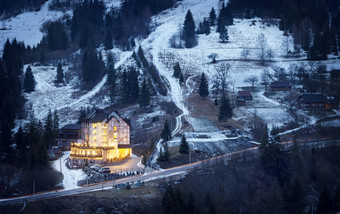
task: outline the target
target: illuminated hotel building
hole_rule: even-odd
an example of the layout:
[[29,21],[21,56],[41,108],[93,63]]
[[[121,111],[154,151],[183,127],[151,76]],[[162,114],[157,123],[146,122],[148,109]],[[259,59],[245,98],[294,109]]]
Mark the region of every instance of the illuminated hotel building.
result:
[[70,160],[72,165],[76,165],[80,166],[91,163],[106,164],[117,162],[131,156],[132,150],[130,147],[130,126],[114,111],[99,109],[94,111],[81,121],[81,139],[76,142],[71,144]]

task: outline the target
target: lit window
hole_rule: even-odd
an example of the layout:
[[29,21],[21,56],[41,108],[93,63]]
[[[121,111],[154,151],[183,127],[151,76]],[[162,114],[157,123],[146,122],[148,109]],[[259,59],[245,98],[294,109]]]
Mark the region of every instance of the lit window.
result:
[[114,133],[114,139],[117,139],[117,133]]
[[118,127],[114,126],[114,131],[117,132],[117,128]]

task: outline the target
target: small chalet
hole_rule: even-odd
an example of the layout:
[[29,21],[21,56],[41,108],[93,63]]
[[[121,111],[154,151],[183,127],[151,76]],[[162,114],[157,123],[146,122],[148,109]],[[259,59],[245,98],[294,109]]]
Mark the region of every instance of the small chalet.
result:
[[272,91],[291,91],[292,87],[290,83],[286,81],[274,81],[276,82],[272,82],[270,85],[271,92]]
[[66,125],[60,129],[58,139],[57,138],[58,147],[62,149],[63,150],[70,150],[70,148],[71,144],[77,142],[78,139],[81,139],[81,124],[68,124]]
[[330,108],[327,101],[327,98],[323,95],[319,93],[308,93],[301,95],[299,99],[300,105],[301,108],[308,109],[328,109]]
[[250,91],[239,91],[238,93],[238,97],[243,98],[246,100],[252,100],[252,95]]

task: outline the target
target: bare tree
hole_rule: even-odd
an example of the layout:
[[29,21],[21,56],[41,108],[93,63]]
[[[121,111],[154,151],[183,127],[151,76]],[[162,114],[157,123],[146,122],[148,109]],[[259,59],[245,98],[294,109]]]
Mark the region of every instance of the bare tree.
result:
[[268,69],[264,69],[261,74],[261,84],[265,86],[265,90],[267,90],[267,87],[270,83],[270,77],[269,70]]
[[221,63],[215,66],[216,72],[217,72],[213,79],[218,82],[218,85],[221,90],[224,95],[227,88],[228,84],[229,83],[227,79],[229,74],[230,68],[231,67],[228,63],[224,62]]
[[294,84],[295,77],[298,69],[298,66],[295,64],[290,64],[289,69],[288,67],[288,72],[289,78],[292,84]]
[[282,47],[285,49],[286,55],[287,57],[288,55],[290,50],[289,49],[289,41],[290,43],[289,35],[285,36],[285,37],[282,43]]
[[247,83],[251,84],[252,90],[253,92],[255,84],[258,82],[258,77],[254,75],[253,75],[249,77],[244,79],[244,82]]
[[273,53],[272,49],[267,49],[266,51],[266,55],[269,61],[273,61],[272,60],[274,57],[274,51]]
[[257,39],[258,56],[262,66],[263,64],[264,66],[266,57],[267,42],[266,38],[264,34],[260,34]]
[[247,61],[249,56],[250,56],[250,52],[249,48],[243,48],[241,52],[241,57],[246,61]]
[[212,54],[208,55],[208,59],[209,57],[212,61],[212,63],[216,63],[216,59],[219,57],[218,54],[214,53],[210,53]]

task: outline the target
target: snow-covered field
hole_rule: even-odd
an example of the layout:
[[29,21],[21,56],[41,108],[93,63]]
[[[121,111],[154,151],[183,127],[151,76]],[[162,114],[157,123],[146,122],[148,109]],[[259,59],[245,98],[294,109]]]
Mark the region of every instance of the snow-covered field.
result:
[[60,18],[66,14],[72,14],[69,12],[65,13],[58,11],[49,11],[48,6],[52,0],[50,0],[43,4],[40,11],[29,12],[25,12],[14,17],[12,17],[6,20],[1,21],[2,25],[1,28],[6,28],[6,30],[0,30],[0,55],[2,55],[4,45],[7,39],[12,40],[15,38],[19,41],[31,46],[37,45],[41,40],[43,38],[43,34],[40,29],[43,23],[50,20],[56,20]]

